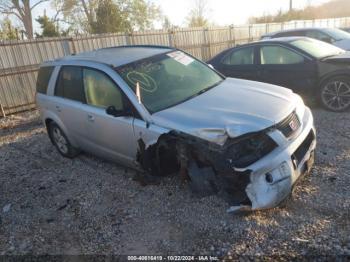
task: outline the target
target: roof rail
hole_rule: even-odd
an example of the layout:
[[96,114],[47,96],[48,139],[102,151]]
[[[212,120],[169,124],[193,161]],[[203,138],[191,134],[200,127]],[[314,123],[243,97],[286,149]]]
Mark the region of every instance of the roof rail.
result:
[[169,49],[176,49],[175,47],[160,45],[122,45],[120,46],[115,46],[103,48],[99,49],[99,50],[103,49],[120,48],[127,48],[125,47],[131,48],[129,47],[134,48],[152,48]]

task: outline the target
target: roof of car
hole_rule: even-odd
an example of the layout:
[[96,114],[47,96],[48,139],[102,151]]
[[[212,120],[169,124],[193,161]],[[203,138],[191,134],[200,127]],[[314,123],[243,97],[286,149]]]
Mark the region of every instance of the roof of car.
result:
[[261,37],[264,37],[273,36],[280,33],[284,33],[291,32],[299,31],[316,30],[322,30],[326,28],[314,27],[310,27],[308,28],[301,28],[289,29],[277,31],[269,33],[266,34]]
[[296,40],[305,39],[308,37],[298,36],[292,36],[288,37],[281,37],[269,39],[264,39],[254,43],[264,42],[262,43],[271,42],[288,42],[286,43],[291,42]]
[[[239,48],[247,46],[263,44],[274,43],[289,43],[295,41],[295,40],[308,39],[307,37],[299,36],[292,36],[290,37],[282,37],[267,39],[265,39],[253,42],[240,45],[238,45],[235,47],[233,48]],[[230,50],[232,49],[227,49]]]
[[57,62],[62,61],[68,61],[83,60],[107,64],[111,65],[115,67],[127,64],[139,60],[145,59],[145,58],[175,50],[171,47],[162,46],[140,45],[135,45],[133,46],[123,46],[104,48],[91,51],[87,52],[80,53],[75,55],[66,56],[55,61]]

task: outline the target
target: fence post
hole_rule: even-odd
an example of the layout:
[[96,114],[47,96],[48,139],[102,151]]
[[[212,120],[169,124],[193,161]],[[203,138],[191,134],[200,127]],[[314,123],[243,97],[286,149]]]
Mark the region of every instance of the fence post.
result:
[[5,119],[6,115],[3,107],[1,103],[0,106],[0,107],[2,115]]
[[[202,46],[201,51],[202,60],[208,60],[206,59],[211,57],[210,47],[210,44],[208,34],[208,28],[203,28],[203,42]],[[206,52],[205,49],[207,48],[208,50],[208,54],[210,55],[206,56]]]
[[229,48],[235,46],[235,40],[234,27],[235,26],[231,25],[229,27],[229,41],[228,46]]
[[125,41],[126,45],[130,45],[131,44],[130,37],[130,33],[125,32],[124,34],[125,38]]
[[169,46],[174,46],[174,34],[173,29],[169,29],[168,32],[168,38]]
[[252,25],[249,25],[248,28],[248,35],[249,33],[248,38],[248,42],[251,42],[252,40],[252,34],[251,33]]
[[269,23],[266,23],[265,30],[267,35],[268,32],[269,34]]

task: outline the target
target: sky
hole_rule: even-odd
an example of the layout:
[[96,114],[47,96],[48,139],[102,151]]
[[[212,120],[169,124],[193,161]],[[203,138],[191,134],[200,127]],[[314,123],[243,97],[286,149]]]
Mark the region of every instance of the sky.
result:
[[[289,0],[206,0],[208,4],[208,13],[207,15],[210,21],[216,25],[234,25],[245,24],[250,16],[260,16],[266,14],[276,14],[280,9],[285,10],[289,10]],[[158,5],[159,5],[164,15],[168,17],[173,25],[181,26],[185,26],[185,22],[189,11],[193,5],[193,0],[148,0]],[[329,1],[331,0],[293,0],[293,8],[302,8],[310,4],[313,5],[318,5]],[[43,14],[44,8],[49,16],[54,13],[49,3],[45,3],[37,7],[33,12],[33,18]],[[39,30],[39,26],[34,20],[34,26],[35,30]],[[36,2],[39,0],[30,0]]]

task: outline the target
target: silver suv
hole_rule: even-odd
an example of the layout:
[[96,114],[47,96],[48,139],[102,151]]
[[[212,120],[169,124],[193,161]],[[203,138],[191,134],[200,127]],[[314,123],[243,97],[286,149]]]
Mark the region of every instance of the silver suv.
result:
[[300,97],[288,89],[263,83],[229,78],[225,78],[207,65],[182,51],[168,47],[150,46],[128,46],[102,49],[47,62],[41,65],[37,83],[37,103],[50,138],[60,154],[66,157],[73,157],[83,150],[143,171],[144,178],[170,174],[179,174],[188,180],[193,190],[204,195],[216,193],[222,194],[229,200],[233,210],[270,208],[276,206],[290,194],[293,185],[300,176],[309,171],[313,163],[313,153],[316,145],[312,114]]

